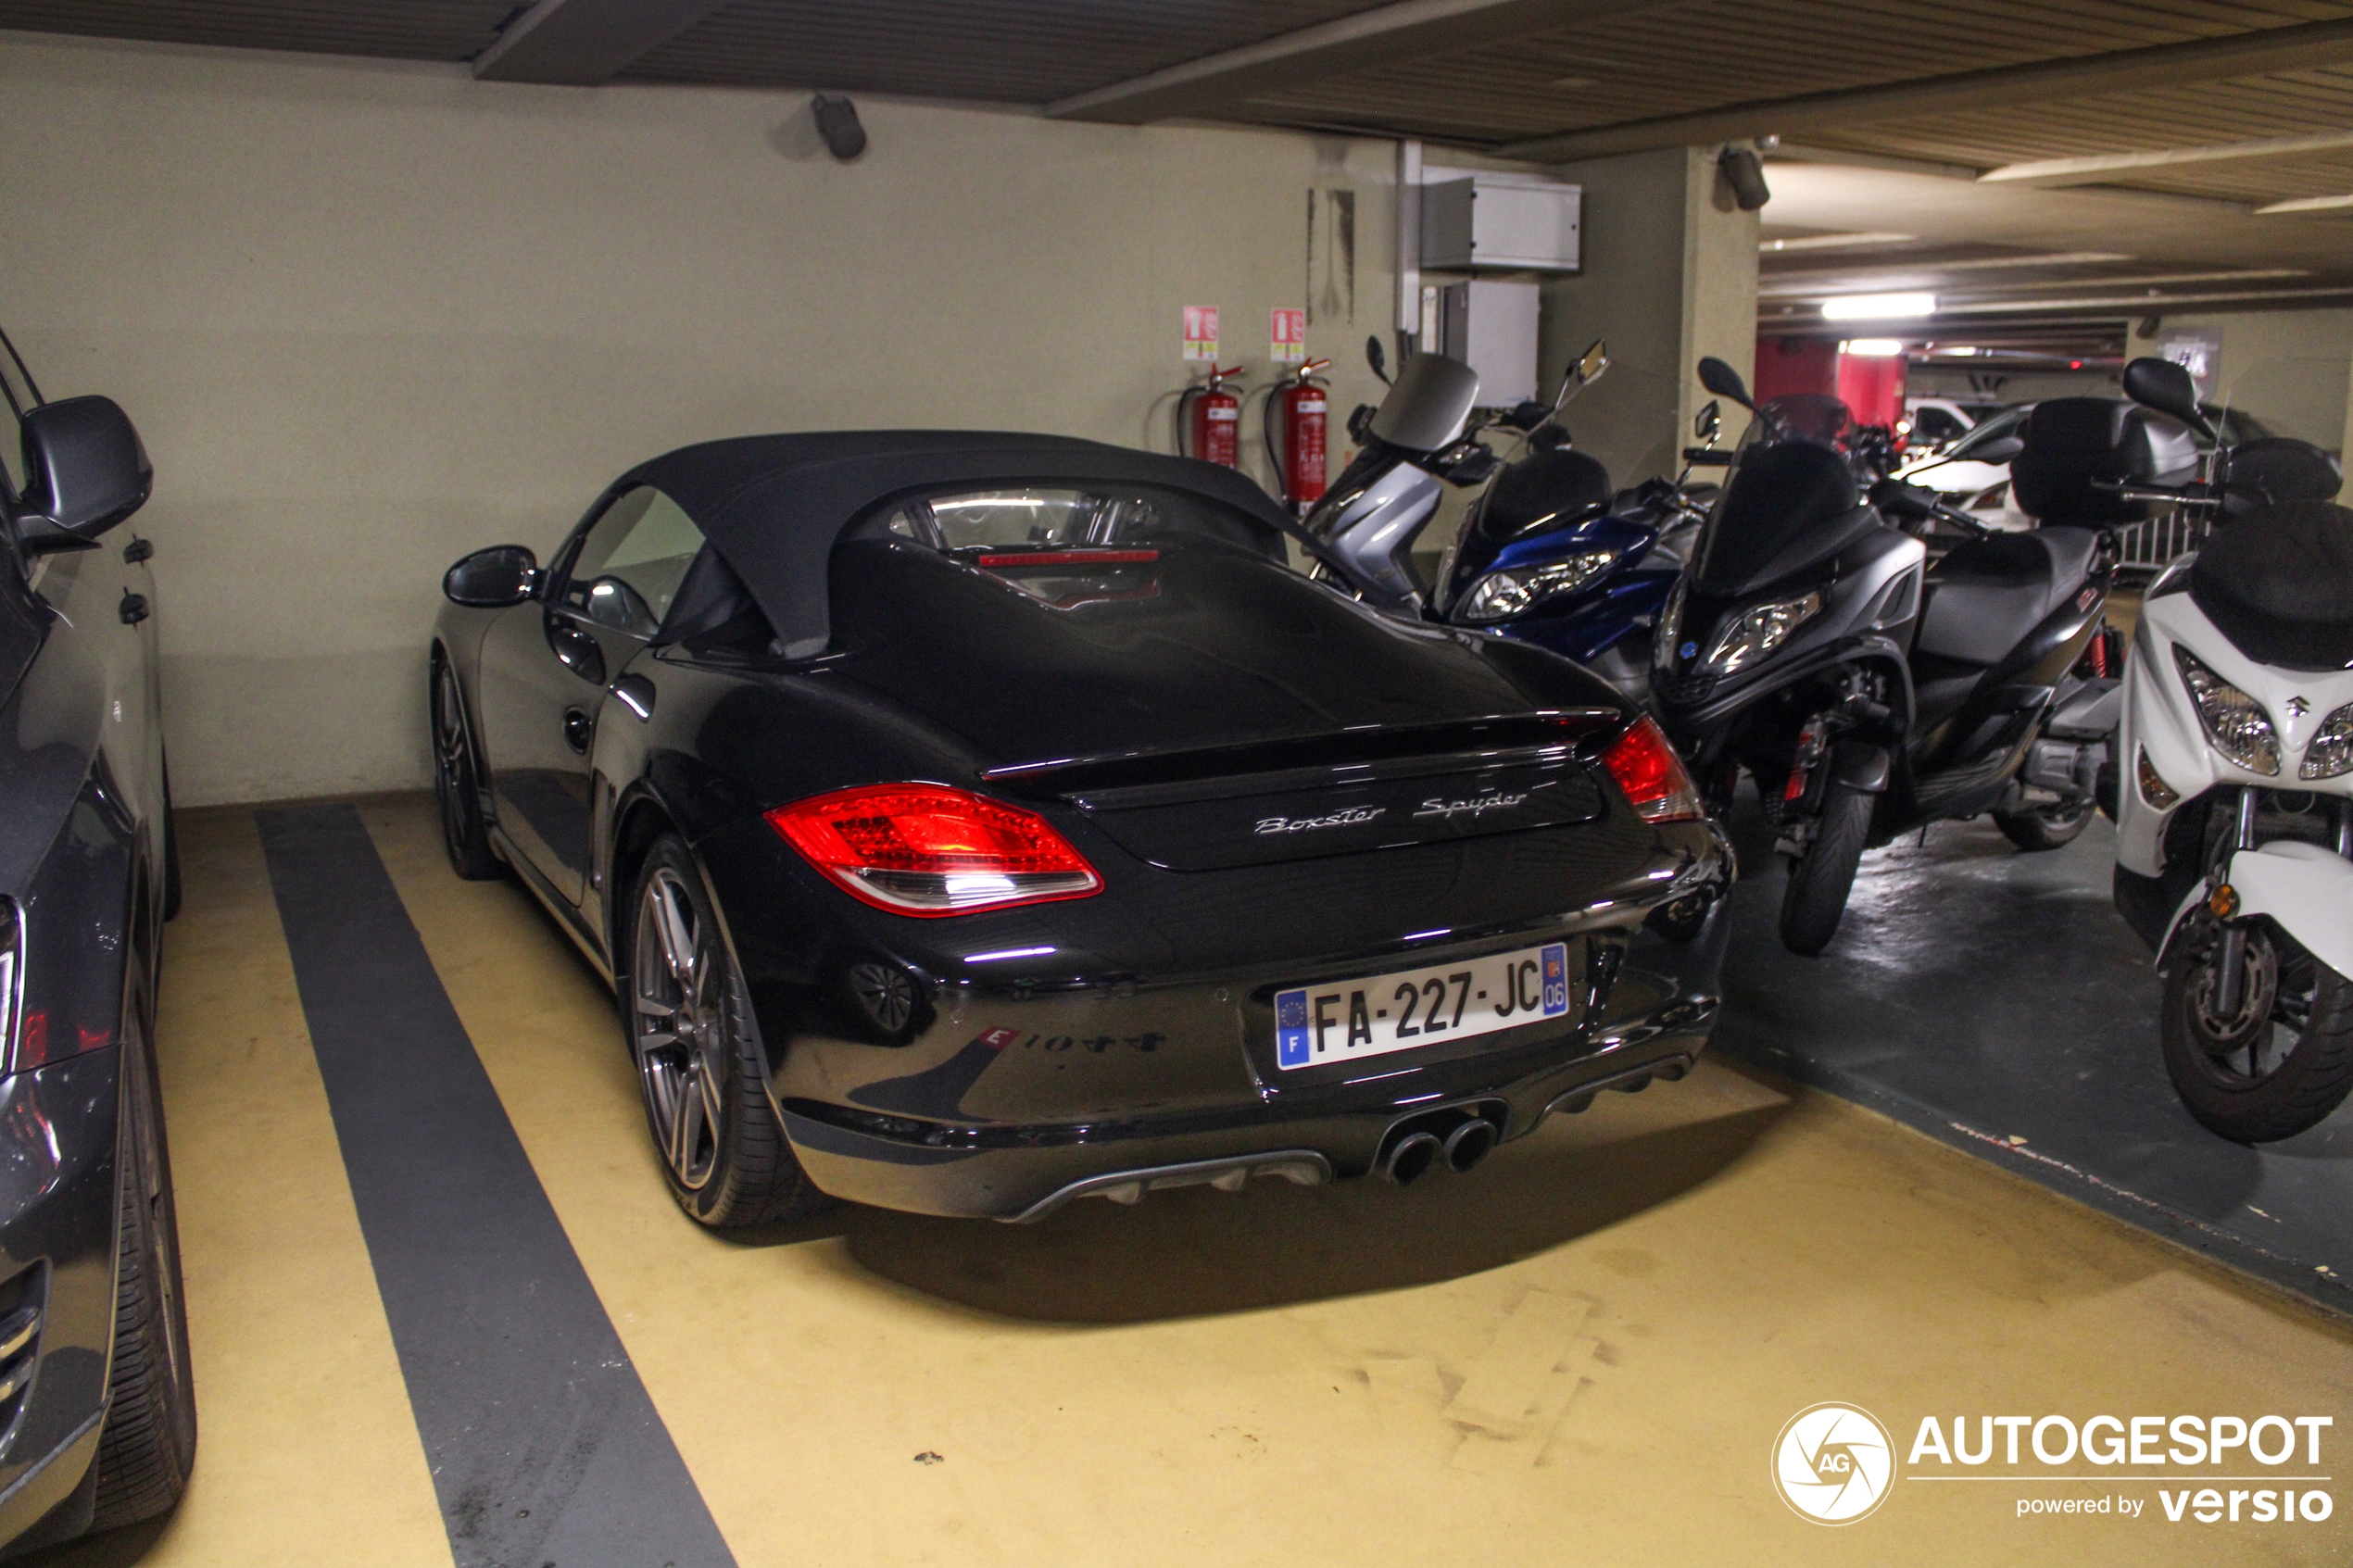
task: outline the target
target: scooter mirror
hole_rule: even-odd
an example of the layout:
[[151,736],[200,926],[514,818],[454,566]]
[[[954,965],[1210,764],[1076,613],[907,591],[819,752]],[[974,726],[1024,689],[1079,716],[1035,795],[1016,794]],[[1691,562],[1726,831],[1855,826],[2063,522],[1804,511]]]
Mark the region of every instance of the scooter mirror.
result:
[[1576,373],[1579,384],[1588,384],[1599,379],[1608,368],[1609,359],[1604,340],[1595,340],[1577,363]]
[[2176,418],[2211,438],[2214,433],[2199,408],[2195,381],[2188,370],[2180,364],[2154,357],[2142,357],[2130,361],[2122,375],[2122,389],[2132,400]]
[[1378,335],[1368,335],[1365,345],[1365,354],[1368,365],[1374,374],[1385,384],[1390,383],[1391,379],[1386,368],[1386,351]]
[[1721,433],[1720,405],[1712,399],[1701,408],[1693,420],[1692,432],[1694,438],[1706,446],[1714,446]]
[[1698,378],[1706,390],[1751,409],[1755,407],[1741,374],[1724,360],[1712,357],[1705,357],[1699,360],[1697,368]]

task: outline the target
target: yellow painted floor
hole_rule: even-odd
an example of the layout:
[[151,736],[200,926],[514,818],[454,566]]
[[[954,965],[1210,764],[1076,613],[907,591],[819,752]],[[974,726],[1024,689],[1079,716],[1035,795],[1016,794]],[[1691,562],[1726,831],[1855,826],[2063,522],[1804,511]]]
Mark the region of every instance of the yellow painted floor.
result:
[[[2325,1524],[2168,1524],[2150,1485],[1904,1484],[1865,1521],[1828,1529],[1793,1514],[1769,1483],[1768,1451],[1785,1420],[1819,1400],[1858,1403],[1908,1442],[1925,1414],[2333,1413],[2335,1452],[2353,1440],[2353,1330],[1864,1110],[1722,1066],[1551,1123],[1466,1179],[1161,1194],[1135,1210],[1083,1202],[1030,1229],[847,1209],[791,1233],[716,1239],[676,1212],[659,1178],[608,995],[523,891],[451,876],[426,797],[366,800],[362,814],[589,1275],[739,1563],[780,1567],[1490,1563],[2342,1563],[2353,1561],[2353,1495]],[[203,1438],[193,1488],[170,1520],[48,1558],[55,1564],[431,1566],[450,1557],[342,1170],[250,816],[221,809],[182,819],[187,901],[168,942],[159,1045],[178,1182]],[[2017,1517],[2018,1499],[2102,1492],[2146,1499],[2142,1517]]]

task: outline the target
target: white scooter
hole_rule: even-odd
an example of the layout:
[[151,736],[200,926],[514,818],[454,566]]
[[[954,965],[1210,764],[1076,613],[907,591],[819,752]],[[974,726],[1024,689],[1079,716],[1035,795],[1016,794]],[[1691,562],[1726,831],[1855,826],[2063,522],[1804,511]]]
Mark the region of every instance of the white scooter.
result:
[[[2190,1112],[2213,1132],[2244,1144],[2282,1140],[2324,1121],[2353,1090],[2353,512],[2329,503],[2343,481],[2334,458],[2305,443],[2269,439],[2218,450],[2203,484],[2142,489],[2212,511],[2211,531],[2198,554],[2170,568],[2147,591],[2127,663],[2115,759],[2118,833],[2117,907],[2156,949],[2164,984],[2160,1030],[2169,1074]],[[2126,368],[2125,393],[2214,438],[2185,370],[2145,358]]]

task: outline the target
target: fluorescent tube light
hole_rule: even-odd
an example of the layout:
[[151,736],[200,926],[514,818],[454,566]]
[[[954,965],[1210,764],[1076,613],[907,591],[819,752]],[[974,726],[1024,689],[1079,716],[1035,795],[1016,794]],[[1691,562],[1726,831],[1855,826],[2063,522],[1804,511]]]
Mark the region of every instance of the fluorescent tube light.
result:
[[1907,346],[1902,339],[1862,338],[1841,342],[1840,352],[1844,355],[1870,358],[1885,358],[1902,356]]
[[1936,309],[1936,295],[1924,293],[1870,294],[1838,296],[1822,302],[1821,314],[1827,320],[1885,320],[1919,318],[1933,315]]

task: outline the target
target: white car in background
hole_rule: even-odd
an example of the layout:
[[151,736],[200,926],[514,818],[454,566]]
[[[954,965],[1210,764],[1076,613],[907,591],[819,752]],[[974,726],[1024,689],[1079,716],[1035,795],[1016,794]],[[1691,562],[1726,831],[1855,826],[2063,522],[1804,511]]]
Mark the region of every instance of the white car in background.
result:
[[1943,450],[1960,439],[1982,420],[2003,411],[2003,405],[1984,402],[1965,402],[1939,396],[1908,397],[1906,403],[1906,434],[1912,445],[1925,451]]

